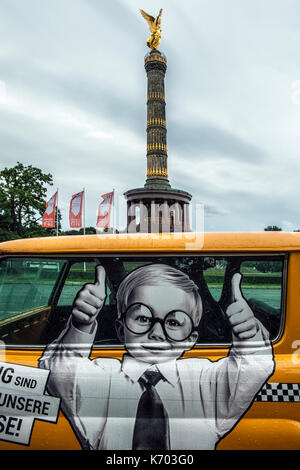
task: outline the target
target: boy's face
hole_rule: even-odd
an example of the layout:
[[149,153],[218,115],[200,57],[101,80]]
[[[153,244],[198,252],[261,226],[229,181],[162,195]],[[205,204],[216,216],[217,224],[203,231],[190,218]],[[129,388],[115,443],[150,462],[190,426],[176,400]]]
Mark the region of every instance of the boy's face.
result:
[[[168,338],[161,324],[157,320],[153,325],[150,330],[145,333],[134,333],[127,328],[124,320],[118,322],[117,328],[122,337],[128,352],[136,359],[150,363],[158,363],[179,358],[187,350],[191,349],[194,345],[198,337],[197,332],[191,332],[188,337],[181,342]],[[159,319],[164,320],[168,313],[173,312],[179,312],[178,317],[180,321],[180,312],[185,312],[188,316],[187,323],[191,323],[190,318],[194,322],[192,311],[194,306],[193,300],[190,295],[179,288],[169,285],[161,286],[142,286],[134,289],[128,299],[128,307],[134,304],[142,304],[141,311],[135,315],[140,315],[139,320],[142,325],[147,324],[148,316],[147,312],[151,311],[154,319]],[[172,328],[172,319],[173,313],[167,318],[171,319],[170,323]]]

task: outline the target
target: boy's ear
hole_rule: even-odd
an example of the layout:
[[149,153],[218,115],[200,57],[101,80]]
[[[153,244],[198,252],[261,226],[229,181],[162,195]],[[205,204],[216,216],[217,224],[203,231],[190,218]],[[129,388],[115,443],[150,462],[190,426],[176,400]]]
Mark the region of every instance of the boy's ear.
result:
[[189,344],[189,349],[192,349],[194,346],[198,338],[198,333],[199,332],[195,331],[194,332],[193,331],[187,341]]
[[115,322],[115,326],[117,334],[118,337],[121,343],[124,343],[125,339],[124,332],[124,325],[122,320],[118,319]]

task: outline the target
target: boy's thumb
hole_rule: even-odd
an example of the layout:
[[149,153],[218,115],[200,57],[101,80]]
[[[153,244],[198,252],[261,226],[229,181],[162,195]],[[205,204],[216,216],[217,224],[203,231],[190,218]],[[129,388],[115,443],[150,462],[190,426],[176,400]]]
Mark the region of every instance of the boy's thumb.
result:
[[231,283],[232,301],[233,302],[240,300],[242,298],[243,298],[240,285],[241,283],[242,275],[239,273],[235,273],[232,277]]
[[106,275],[104,267],[100,265],[97,265],[95,269],[95,285],[103,289],[103,293],[105,293],[105,279]]

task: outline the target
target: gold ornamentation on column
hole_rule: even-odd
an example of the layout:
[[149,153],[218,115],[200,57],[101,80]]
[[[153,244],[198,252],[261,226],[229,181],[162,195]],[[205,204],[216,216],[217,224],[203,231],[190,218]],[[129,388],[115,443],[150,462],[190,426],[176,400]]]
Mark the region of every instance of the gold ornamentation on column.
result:
[[159,125],[165,127],[166,127],[166,121],[162,119],[158,118],[151,118],[153,119],[148,119],[147,122],[147,126],[155,125]]
[[147,151],[158,150],[164,151],[167,152],[167,145],[158,143],[152,143],[147,145]]
[[163,176],[164,177],[168,178],[168,173],[166,168],[148,168],[147,171],[147,177]]
[[165,101],[165,95],[161,92],[153,92],[149,94],[148,93],[147,98],[148,100],[153,99],[160,99],[164,101]]
[[167,63],[166,58],[158,54],[152,54],[147,57],[146,56],[145,63],[145,64],[152,61],[158,61],[162,62],[166,65]]

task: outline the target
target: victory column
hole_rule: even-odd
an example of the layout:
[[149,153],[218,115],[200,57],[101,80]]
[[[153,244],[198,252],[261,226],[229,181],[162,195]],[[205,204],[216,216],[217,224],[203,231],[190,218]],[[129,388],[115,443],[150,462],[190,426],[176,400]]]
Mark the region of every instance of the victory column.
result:
[[[145,57],[144,64],[147,75],[147,177],[143,188],[138,188],[126,191],[124,195],[127,201],[127,232],[144,232],[148,233],[167,232],[179,232],[190,231],[189,216],[189,203],[192,196],[184,191],[172,188],[168,179],[167,158],[167,139],[166,116],[165,108],[166,106],[164,80],[167,67],[166,57],[158,49],[161,37],[161,24],[162,8],[156,19],[140,9],[142,16],[146,19],[152,35],[147,39],[147,45],[151,50]],[[139,210],[139,222],[137,222],[137,214]]]

